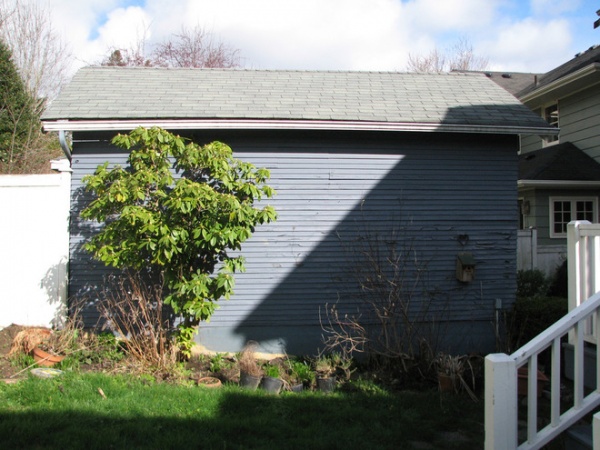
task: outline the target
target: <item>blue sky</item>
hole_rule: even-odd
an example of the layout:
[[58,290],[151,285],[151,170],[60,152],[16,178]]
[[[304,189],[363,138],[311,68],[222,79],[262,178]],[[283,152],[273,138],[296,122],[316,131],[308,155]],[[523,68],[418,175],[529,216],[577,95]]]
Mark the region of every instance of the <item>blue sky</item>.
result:
[[77,60],[75,67],[96,63],[113,47],[129,48],[144,37],[150,50],[152,44],[180,30],[182,26],[201,26],[240,51],[244,67],[264,69],[349,70],[405,70],[409,55],[424,55],[436,47],[442,51],[449,48],[462,38],[471,43],[477,55],[488,58],[490,70],[530,72],[544,72],[572,58],[576,54],[600,42],[600,29],[594,30],[593,25],[600,2],[589,0],[168,0],[45,0],[53,13],[55,27],[69,43]]

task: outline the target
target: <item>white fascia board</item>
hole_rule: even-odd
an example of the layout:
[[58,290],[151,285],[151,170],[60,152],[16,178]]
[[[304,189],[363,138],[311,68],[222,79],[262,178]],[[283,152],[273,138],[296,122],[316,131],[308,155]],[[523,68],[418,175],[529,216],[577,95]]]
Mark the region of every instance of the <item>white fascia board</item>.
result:
[[43,121],[44,131],[105,131],[132,130],[138,127],[158,127],[170,130],[240,129],[305,130],[390,131],[444,132],[467,133],[500,134],[539,135],[554,135],[559,133],[555,127],[540,128],[536,127],[462,125],[446,124],[381,122],[343,121],[268,120],[211,119],[207,120],[181,119],[140,119],[138,120],[75,120]]
[[518,187],[525,188],[600,188],[600,181],[580,181],[558,180],[517,180]]
[[572,83],[576,82],[596,73],[600,71],[600,63],[593,63],[577,71],[560,78],[529,93],[518,99],[525,104],[526,104],[534,100],[539,97],[550,94],[556,90],[567,86]]

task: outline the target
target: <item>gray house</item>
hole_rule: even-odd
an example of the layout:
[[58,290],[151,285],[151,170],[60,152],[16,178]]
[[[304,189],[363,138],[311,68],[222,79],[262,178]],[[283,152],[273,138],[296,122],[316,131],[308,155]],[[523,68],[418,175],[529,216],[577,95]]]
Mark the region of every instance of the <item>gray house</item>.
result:
[[[238,351],[248,339],[257,340],[266,351],[313,354],[320,346],[326,309],[335,304],[342,314],[370,316],[364,308],[365,278],[405,280],[400,288],[415,320],[426,321],[444,347],[459,351],[493,351],[496,310],[510,308],[515,297],[518,151],[521,135],[551,135],[557,131],[483,74],[428,74],[129,68],[82,68],[42,117],[46,131],[72,132],[72,200],[70,274],[70,297],[90,299],[84,316],[91,326],[98,317],[92,303],[107,271],[80,248],[94,229],[78,217],[89,198],[82,192],[82,177],[104,162],[125,164],[127,156],[110,145],[111,136],[141,126],[159,126],[203,143],[220,140],[229,144],[237,157],[269,169],[277,196],[269,202],[278,210],[278,221],[258,228],[242,250],[247,260],[247,272],[237,276],[235,295],[221,305],[209,324],[202,324],[197,340],[202,346],[215,351]],[[384,262],[392,253],[402,253],[402,267],[393,268]],[[370,270],[374,258],[388,266],[381,274]]]
[[561,134],[523,137],[520,154],[518,187],[520,219],[519,224],[518,267],[523,269],[538,268],[550,275],[554,274],[557,268],[566,258],[566,225],[569,221],[583,219],[596,223],[599,217],[598,198],[600,191],[600,119],[598,113],[600,106],[600,47],[595,46],[578,54],[574,58],[544,74],[502,72],[485,72],[486,76],[515,96],[551,125],[559,129]]

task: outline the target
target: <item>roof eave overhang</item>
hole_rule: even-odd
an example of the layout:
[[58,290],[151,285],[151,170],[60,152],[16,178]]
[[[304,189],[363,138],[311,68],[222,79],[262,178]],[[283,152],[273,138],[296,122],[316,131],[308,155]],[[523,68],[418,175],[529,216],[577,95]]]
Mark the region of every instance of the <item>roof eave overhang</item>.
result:
[[595,188],[600,188],[600,181],[587,181],[565,180],[526,180],[522,179],[517,182],[519,188],[550,188],[573,189],[579,189],[586,188],[590,189]]
[[105,120],[44,120],[43,124],[45,131],[67,131],[74,132],[97,131],[126,131],[141,127],[149,128],[158,127],[170,130],[236,129],[287,130],[323,130],[356,131],[400,131],[433,132],[475,133],[492,134],[545,135],[558,135],[558,130],[553,127],[534,127],[452,124],[386,122],[299,120],[265,120],[235,119],[135,119],[107,119]]
[[562,77],[527,94],[519,97],[522,102],[533,109],[549,101],[553,101],[562,98],[567,95],[580,91],[592,85],[600,82],[600,63],[593,63],[579,70]]

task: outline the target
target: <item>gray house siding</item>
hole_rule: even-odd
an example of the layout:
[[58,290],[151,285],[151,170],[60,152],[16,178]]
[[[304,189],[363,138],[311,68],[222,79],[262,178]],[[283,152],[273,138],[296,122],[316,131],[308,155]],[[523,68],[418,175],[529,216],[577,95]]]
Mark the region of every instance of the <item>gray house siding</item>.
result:
[[[560,131],[559,142],[571,142],[593,158],[600,162],[600,91],[597,86],[593,86],[563,98],[558,99],[559,109],[559,123]],[[537,136],[527,136],[521,140],[521,152],[526,153],[543,148],[543,140]]]
[[582,91],[578,92],[560,101],[559,106],[559,116],[561,132],[560,137],[561,141],[570,141],[600,163],[600,90],[595,86]]
[[542,139],[537,136],[530,135],[528,136],[523,136],[521,139],[520,151],[522,154],[541,149],[542,147]]
[[[511,307],[515,294],[517,212],[516,208],[517,152],[519,143],[517,136],[428,133],[223,131],[215,132],[204,131],[195,133],[194,139],[201,143],[219,139],[232,146],[237,157],[271,170],[271,186],[277,190],[277,196],[269,201],[278,211],[278,221],[258,228],[242,250],[247,262],[247,271],[236,277],[235,295],[228,301],[222,301],[210,323],[201,325],[198,343],[213,351],[237,351],[249,339],[258,340],[267,351],[311,354],[320,346],[325,305],[337,303],[342,312],[353,314],[360,308],[359,291],[355,278],[356,250],[366,239],[378,238],[401,248],[411,247],[413,258],[427,266],[424,272],[428,292],[436,292],[431,301],[420,298],[412,308],[417,316],[420,306],[427,303],[430,308],[428,316],[438,328],[442,346],[467,351],[494,351],[493,319],[496,299],[502,300],[504,309]],[[92,133],[75,133],[73,148],[73,212],[71,252],[71,296],[93,298],[107,272],[80,249],[80,243],[94,228],[78,219],[78,213],[89,199],[81,193],[81,179],[106,160],[123,164],[127,155],[114,153],[104,138]],[[461,283],[455,279],[456,260],[458,252],[472,252],[476,262],[475,282]],[[97,315],[92,306],[85,311],[88,324],[96,323]]]

